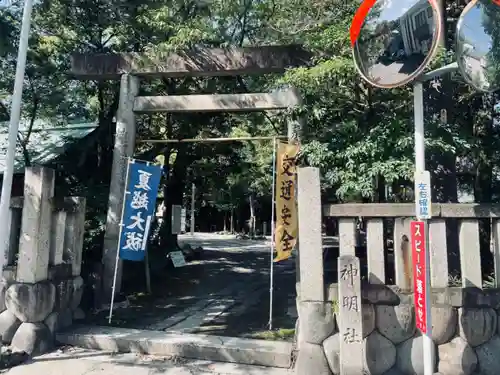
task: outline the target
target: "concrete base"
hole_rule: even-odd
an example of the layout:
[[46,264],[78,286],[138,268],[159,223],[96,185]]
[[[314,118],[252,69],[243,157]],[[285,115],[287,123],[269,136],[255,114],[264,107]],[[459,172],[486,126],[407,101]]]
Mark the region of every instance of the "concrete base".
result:
[[283,368],[291,368],[292,348],[291,343],[216,336],[187,334],[173,334],[164,332],[107,327],[83,326],[68,332],[57,334],[57,341],[64,344],[90,349],[94,349],[125,353],[132,352],[163,356],[177,356],[185,358],[265,366]]

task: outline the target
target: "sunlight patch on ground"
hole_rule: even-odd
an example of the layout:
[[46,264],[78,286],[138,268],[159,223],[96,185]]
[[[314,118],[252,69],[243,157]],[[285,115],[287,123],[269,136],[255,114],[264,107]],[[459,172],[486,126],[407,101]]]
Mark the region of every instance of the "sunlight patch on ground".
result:
[[238,273],[243,273],[247,274],[251,273],[255,273],[256,271],[253,269],[241,267],[234,267],[230,269],[232,270],[231,271]]

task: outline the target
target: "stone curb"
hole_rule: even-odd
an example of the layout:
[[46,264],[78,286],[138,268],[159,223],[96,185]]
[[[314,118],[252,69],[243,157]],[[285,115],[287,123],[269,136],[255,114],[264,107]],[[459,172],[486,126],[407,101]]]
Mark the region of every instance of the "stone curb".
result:
[[91,326],[80,326],[71,331],[59,333],[56,338],[59,343],[90,349],[104,350],[124,353],[133,352],[163,356],[177,356],[192,359],[196,359],[283,368],[291,367],[293,343],[227,337],[189,334],[174,334],[157,331]]

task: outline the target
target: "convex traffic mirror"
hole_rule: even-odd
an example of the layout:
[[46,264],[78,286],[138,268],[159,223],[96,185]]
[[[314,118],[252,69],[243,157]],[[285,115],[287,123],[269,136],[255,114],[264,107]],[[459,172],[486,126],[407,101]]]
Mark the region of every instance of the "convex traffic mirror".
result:
[[441,12],[434,0],[365,0],[356,13],[351,28],[351,40],[355,65],[364,79],[374,86],[385,88],[392,88],[404,85],[420,75],[433,58],[437,50],[441,31]]
[[457,61],[460,72],[465,81],[476,89],[485,92],[491,92],[500,89],[500,9],[497,4],[490,0],[472,0],[463,11],[457,24],[456,41],[456,49]]

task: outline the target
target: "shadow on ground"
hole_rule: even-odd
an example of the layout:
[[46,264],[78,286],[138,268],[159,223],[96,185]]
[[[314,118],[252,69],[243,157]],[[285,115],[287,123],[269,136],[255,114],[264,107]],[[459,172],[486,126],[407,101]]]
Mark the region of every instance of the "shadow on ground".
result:
[[[187,309],[192,309],[214,300],[234,299],[235,303],[227,310],[209,317],[189,332],[226,336],[249,337],[268,339],[292,339],[296,316],[295,305],[295,283],[294,260],[289,260],[275,267],[274,277],[273,324],[274,332],[267,332],[270,304],[270,264],[269,243],[264,241],[220,239],[180,239],[192,246],[202,246],[204,250],[201,260],[192,261],[182,268],[168,268],[152,277],[152,294],[148,295],[145,290],[144,264],[136,263],[126,271],[135,275],[129,285],[125,285],[130,303],[128,307],[116,309],[111,326],[145,329]],[[108,325],[107,320],[108,310],[87,317],[88,324]],[[282,266],[289,266],[289,270],[285,273]]]

